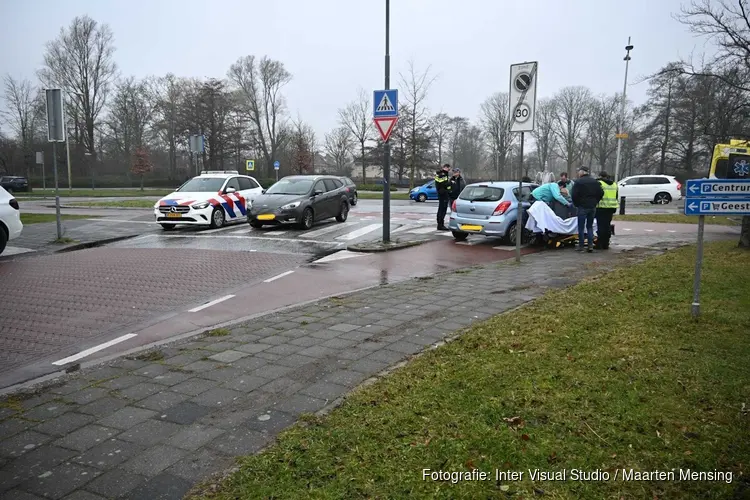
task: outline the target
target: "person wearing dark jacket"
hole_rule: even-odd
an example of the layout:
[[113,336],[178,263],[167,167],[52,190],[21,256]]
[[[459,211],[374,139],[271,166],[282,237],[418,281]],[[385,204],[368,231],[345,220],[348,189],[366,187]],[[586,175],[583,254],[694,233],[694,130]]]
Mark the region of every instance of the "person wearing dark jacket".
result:
[[465,188],[466,184],[461,174],[460,169],[456,167],[452,169],[451,186],[450,198],[452,202],[453,201],[457,200],[461,192]]
[[604,249],[608,249],[611,237],[612,219],[618,207],[618,189],[617,185],[614,181],[605,171],[600,172],[598,180],[603,189],[604,195],[598,204],[596,210],[596,218],[598,231],[598,248]]
[[444,225],[444,221],[450,201],[450,195],[452,191],[452,184],[449,175],[450,165],[446,163],[443,165],[442,169],[437,171],[434,179],[438,197],[437,228],[438,230],[445,231],[450,230]]
[[571,196],[573,203],[577,210],[578,224],[578,233],[579,239],[577,251],[584,251],[584,233],[587,238],[588,252],[593,252],[593,225],[597,206],[604,195],[604,191],[600,183],[589,175],[589,168],[581,166],[578,171],[578,180],[573,184]]

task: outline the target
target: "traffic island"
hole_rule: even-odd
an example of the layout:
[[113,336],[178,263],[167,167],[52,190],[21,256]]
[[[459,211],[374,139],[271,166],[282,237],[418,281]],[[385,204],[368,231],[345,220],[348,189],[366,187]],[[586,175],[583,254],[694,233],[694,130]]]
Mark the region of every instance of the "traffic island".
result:
[[421,239],[423,240],[396,241],[386,242],[368,242],[349,245],[346,249],[353,252],[363,252],[367,253],[380,252],[384,252],[407,248],[419,245],[432,240]]

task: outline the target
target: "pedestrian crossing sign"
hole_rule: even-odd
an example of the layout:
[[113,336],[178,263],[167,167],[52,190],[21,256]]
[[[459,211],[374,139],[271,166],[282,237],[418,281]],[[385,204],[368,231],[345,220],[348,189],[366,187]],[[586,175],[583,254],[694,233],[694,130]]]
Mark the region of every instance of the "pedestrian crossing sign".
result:
[[392,117],[398,117],[398,91],[395,89],[390,89],[388,90],[382,90],[374,91],[373,104],[373,118]]
[[249,171],[254,171],[254,160],[246,160],[246,170]]

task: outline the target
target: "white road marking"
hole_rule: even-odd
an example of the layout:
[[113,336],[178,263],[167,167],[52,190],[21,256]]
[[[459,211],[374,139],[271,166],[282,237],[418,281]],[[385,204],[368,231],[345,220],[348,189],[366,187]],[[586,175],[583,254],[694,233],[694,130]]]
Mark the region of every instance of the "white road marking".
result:
[[224,227],[219,228],[206,230],[201,231],[201,234],[209,234],[219,232],[227,231],[231,229],[235,229],[237,226],[233,224],[231,224]]
[[651,229],[645,229],[646,232],[652,232],[655,230]]
[[355,252],[351,252],[347,250],[342,250],[337,252],[317,260],[312,263],[322,263],[336,261],[351,258],[365,256],[365,253]]
[[671,233],[675,233],[677,231],[673,230],[667,230],[667,232]]
[[453,234],[450,232],[440,231],[438,235],[449,237],[453,237]]
[[289,231],[283,230],[279,231],[273,230],[275,231],[269,231],[268,234],[277,235],[282,235],[287,233]]
[[478,239],[474,239],[472,240],[468,240],[460,242],[456,242],[456,244],[462,245],[473,246],[482,243],[482,240]]
[[379,224],[372,224],[335,238],[340,240],[349,241],[362,236],[378,229],[383,225],[378,223]]
[[342,227],[339,223],[330,223],[317,229],[310,231],[304,232],[299,235],[299,238],[309,239],[310,238],[315,238],[321,235],[336,231]]
[[293,273],[295,271],[291,270],[290,270],[263,281],[265,283],[269,283],[276,280],[284,277]]
[[155,234],[145,234],[147,235],[142,235],[137,237],[130,240],[129,241],[131,242],[145,239],[157,237],[157,235]]
[[628,231],[632,231],[632,228],[622,228],[623,230]]
[[[244,239],[270,241],[277,241],[287,242],[294,241],[288,238],[276,238],[272,237],[256,236],[228,235],[218,235],[212,238],[237,239]],[[203,237],[196,235],[164,235],[161,237],[168,238],[191,238],[200,239]],[[321,241],[314,242],[320,244],[326,244],[336,246],[340,244],[335,242]]]
[[251,231],[252,230],[248,227],[243,227],[230,232],[230,233],[234,234],[235,233],[245,233],[249,234]]
[[94,347],[87,349],[69,357],[54,362],[51,364],[58,366],[64,365],[83,358],[129,339],[137,336],[137,334],[127,334]]
[[391,235],[392,234],[400,232],[413,228],[414,226],[406,224],[404,224],[395,229],[391,231]]
[[192,309],[188,310],[188,312],[197,312],[229,299],[230,299],[236,296],[234,295],[226,295],[226,296],[219,298]]
[[145,224],[156,225],[157,223],[153,221],[147,221],[125,220],[121,219],[99,218],[90,218],[85,220],[100,222],[109,222],[124,223]]

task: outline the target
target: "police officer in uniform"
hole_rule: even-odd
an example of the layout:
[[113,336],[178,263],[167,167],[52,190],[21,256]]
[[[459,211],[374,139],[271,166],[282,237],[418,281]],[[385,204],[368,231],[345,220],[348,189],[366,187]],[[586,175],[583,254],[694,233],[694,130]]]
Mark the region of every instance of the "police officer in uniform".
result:
[[442,167],[442,169],[437,171],[434,180],[438,195],[437,229],[443,231],[450,230],[444,225],[444,221],[451,198],[452,184],[449,173],[450,169],[450,165],[446,163]]
[[611,177],[606,172],[602,171],[599,175],[599,182],[605,194],[596,207],[596,215],[598,239],[598,248],[603,249],[608,249],[611,237],[611,225],[612,219],[618,207],[618,189],[617,185]]

